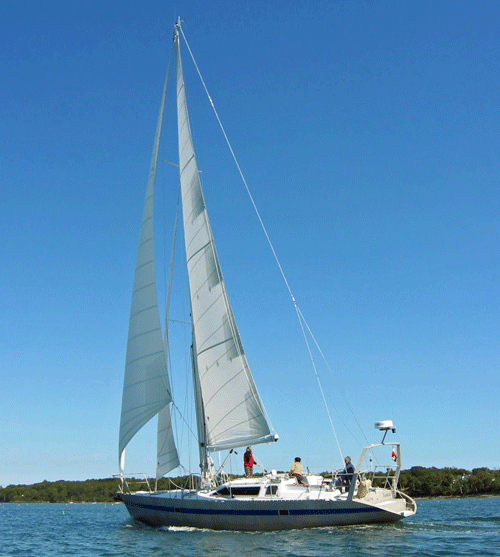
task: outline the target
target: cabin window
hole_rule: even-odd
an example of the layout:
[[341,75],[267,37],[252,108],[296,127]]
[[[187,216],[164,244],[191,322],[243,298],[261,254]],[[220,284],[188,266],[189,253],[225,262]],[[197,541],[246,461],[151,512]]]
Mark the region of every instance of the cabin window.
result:
[[266,495],[276,495],[278,487],[277,485],[271,485],[267,487],[266,491]]
[[229,488],[225,486],[216,492],[217,495],[226,496],[258,496],[260,491],[260,486],[255,486],[235,487]]
[[279,510],[278,512],[280,516],[287,516],[289,515],[289,511],[287,510]]

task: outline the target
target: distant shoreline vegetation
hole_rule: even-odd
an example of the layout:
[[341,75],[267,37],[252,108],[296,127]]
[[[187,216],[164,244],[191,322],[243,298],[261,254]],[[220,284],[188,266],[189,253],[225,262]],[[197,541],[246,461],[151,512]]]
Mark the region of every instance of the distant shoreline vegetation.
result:
[[[471,471],[454,468],[426,468],[417,466],[401,472],[399,489],[414,498],[437,497],[467,497],[483,495],[500,495],[500,470],[490,470],[486,468],[478,468]],[[44,481],[40,483],[29,485],[9,485],[4,488],[0,487],[0,503],[28,503],[32,502],[61,503],[90,503],[97,502],[101,503],[114,502],[114,494],[118,491],[119,483],[116,478],[94,479],[83,481],[67,481],[61,480],[53,482]],[[158,481],[158,490],[176,489],[180,487],[191,488],[189,475],[175,478],[165,478]],[[154,480],[150,480],[150,485],[154,487]],[[325,472],[323,476],[332,476]],[[146,489],[146,485],[139,488]]]

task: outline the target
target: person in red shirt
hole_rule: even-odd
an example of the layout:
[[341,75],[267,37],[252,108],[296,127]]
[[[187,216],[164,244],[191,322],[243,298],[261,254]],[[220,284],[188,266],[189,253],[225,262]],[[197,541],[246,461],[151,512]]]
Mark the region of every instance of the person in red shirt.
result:
[[252,477],[253,475],[253,464],[258,465],[252,454],[252,448],[249,446],[244,454],[243,461],[244,459],[244,465],[245,477]]

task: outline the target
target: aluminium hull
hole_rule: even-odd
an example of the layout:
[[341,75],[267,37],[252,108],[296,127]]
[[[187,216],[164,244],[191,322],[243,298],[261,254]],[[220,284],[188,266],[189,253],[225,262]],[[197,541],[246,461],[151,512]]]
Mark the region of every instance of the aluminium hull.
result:
[[218,530],[251,531],[270,531],[348,525],[396,522],[415,513],[406,510],[405,500],[396,499],[379,506],[371,505],[357,501],[310,499],[305,500],[281,499],[218,499],[199,496],[185,497],[163,497],[156,494],[122,494],[121,497],[133,519],[152,526],[170,526],[204,528]]

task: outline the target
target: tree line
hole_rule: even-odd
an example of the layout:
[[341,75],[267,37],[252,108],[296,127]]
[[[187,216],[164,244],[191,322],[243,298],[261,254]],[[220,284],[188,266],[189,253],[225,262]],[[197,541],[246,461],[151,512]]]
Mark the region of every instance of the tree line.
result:
[[486,468],[478,468],[468,471],[464,469],[450,468],[439,469],[435,468],[426,468],[417,466],[401,472],[399,484],[399,489],[414,498],[425,497],[438,497],[442,496],[461,497],[484,495],[500,495],[500,470],[490,470]]
[[[456,497],[461,497],[485,495],[500,495],[500,470],[490,470],[486,468],[478,468],[471,471],[454,468],[427,468],[418,466],[401,472],[399,484],[399,489],[414,498],[447,496]],[[10,485],[0,489],[0,503],[26,502],[73,503],[113,502],[115,493],[119,490],[119,481],[115,478],[106,479],[92,479],[84,481],[66,481],[62,480],[53,482],[44,481],[40,483],[29,485]],[[165,478],[158,481],[158,490],[176,489],[180,487],[198,487],[189,485],[190,481],[189,475],[170,479]],[[154,480],[150,480],[150,484],[154,487]]]
[[[0,503],[23,502],[29,503],[34,502],[63,503],[90,503],[97,502],[102,503],[115,502],[114,497],[120,486],[119,479],[115,478],[91,479],[83,481],[67,481],[61,480],[53,482],[45,481],[30,485],[9,485],[4,488],[0,487]],[[188,487],[186,482],[190,477],[182,477],[171,479],[162,478],[158,482],[158,490],[164,490],[175,489],[179,487]],[[152,487],[154,487],[154,480],[149,480]],[[140,489],[146,489],[148,486],[141,486]]]

